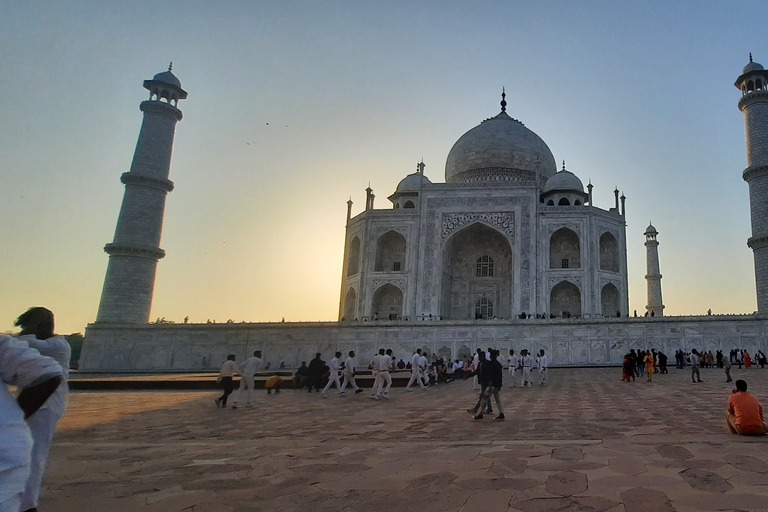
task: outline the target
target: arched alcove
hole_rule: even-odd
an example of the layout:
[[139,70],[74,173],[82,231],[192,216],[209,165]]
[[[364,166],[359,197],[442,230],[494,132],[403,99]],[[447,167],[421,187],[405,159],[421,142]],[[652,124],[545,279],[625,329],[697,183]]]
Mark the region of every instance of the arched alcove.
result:
[[619,272],[619,252],[618,243],[615,237],[610,232],[606,232],[601,235],[599,242],[599,262],[600,270],[605,270],[613,272]]
[[467,345],[463,345],[459,348],[457,356],[459,359],[466,360],[471,360],[472,356],[472,352],[468,346]]
[[356,310],[357,302],[357,296],[356,292],[354,288],[350,288],[346,294],[344,302],[344,311],[343,316],[348,322],[356,318],[357,318]]
[[570,205],[570,200],[569,202],[568,198],[563,197],[558,201],[558,205],[562,206],[566,206]]
[[550,312],[556,316],[561,316],[565,313],[575,316],[581,316],[581,293],[578,287],[573,283],[566,281],[562,281],[552,288],[550,295]]
[[616,316],[616,314],[620,309],[620,295],[618,289],[612,283],[608,283],[601,289],[601,295],[602,315],[608,317]]
[[350,244],[348,253],[347,272],[347,276],[352,276],[358,274],[359,270],[360,252],[360,240],[356,235]]
[[580,243],[579,236],[573,231],[567,228],[561,228],[553,233],[550,239],[550,269],[571,268],[581,268],[580,255]]
[[394,320],[398,319],[402,316],[403,304],[403,292],[397,287],[391,284],[385,284],[377,289],[374,293],[371,317],[377,316],[381,320],[391,319]]
[[483,296],[492,301],[495,315],[505,318],[511,317],[513,281],[513,257],[512,248],[506,236],[496,229],[480,222],[476,222],[462,229],[449,238],[443,249],[442,268],[440,290],[440,315],[446,319],[474,319],[476,314],[476,301]]
[[416,208],[413,202],[409,200],[405,202],[403,208],[410,209]]
[[405,237],[401,234],[394,231],[389,231],[378,238],[377,242],[376,255],[374,270],[390,272],[405,270],[406,241]]

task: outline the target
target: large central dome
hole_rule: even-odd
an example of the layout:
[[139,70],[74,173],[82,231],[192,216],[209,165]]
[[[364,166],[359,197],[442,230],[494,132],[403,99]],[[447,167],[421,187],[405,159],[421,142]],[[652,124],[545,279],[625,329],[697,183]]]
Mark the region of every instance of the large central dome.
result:
[[447,183],[461,183],[507,181],[537,183],[539,174],[547,178],[556,174],[557,168],[553,155],[544,141],[532,131],[502,111],[500,114],[483,122],[463,135],[453,146],[446,160],[445,178]]

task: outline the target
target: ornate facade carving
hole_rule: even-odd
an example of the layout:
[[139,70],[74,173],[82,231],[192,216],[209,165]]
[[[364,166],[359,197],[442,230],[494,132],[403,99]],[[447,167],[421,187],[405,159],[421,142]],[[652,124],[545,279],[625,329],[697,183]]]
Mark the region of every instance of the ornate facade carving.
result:
[[548,290],[550,293],[553,288],[561,282],[566,281],[577,286],[581,291],[582,287],[582,278],[577,276],[561,276],[557,277],[548,277]]
[[442,216],[441,241],[445,241],[452,232],[461,227],[480,220],[499,228],[511,238],[514,240],[515,217],[514,212],[489,212],[487,213],[447,213]]
[[[437,284],[436,280],[434,255],[442,241],[440,237],[442,224],[440,223],[441,209],[462,207],[474,209],[508,207],[521,207],[519,238],[515,238],[520,248],[520,305],[523,310],[529,310],[531,293],[530,285],[531,255],[531,199],[527,196],[515,197],[456,197],[428,198],[425,226],[425,251],[422,300],[422,311],[431,311],[431,302],[434,288]],[[529,276],[525,280],[522,276]]]
[[451,183],[465,183],[488,182],[505,182],[526,183],[534,185],[537,183],[536,173],[528,171],[510,168],[484,168],[480,169],[475,169],[459,173],[451,179]]
[[550,236],[556,231],[562,228],[566,228],[571,230],[575,232],[581,239],[582,235],[581,230],[581,225],[577,223],[552,223],[547,225],[547,231]]
[[382,235],[387,232],[392,231],[396,232],[402,235],[407,239],[408,237],[408,228],[404,226],[377,226],[375,233],[376,233],[376,240]]
[[374,291],[383,286],[387,284],[390,284],[398,288],[405,293],[405,279],[397,279],[393,278],[391,279],[374,279],[372,282],[372,290]]

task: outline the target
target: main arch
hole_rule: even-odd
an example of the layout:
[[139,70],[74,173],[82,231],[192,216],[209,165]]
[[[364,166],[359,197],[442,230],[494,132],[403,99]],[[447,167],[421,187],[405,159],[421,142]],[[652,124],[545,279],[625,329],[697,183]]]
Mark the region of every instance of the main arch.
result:
[[[440,305],[440,315],[447,319],[472,319],[487,316],[487,303],[493,304],[492,316],[507,318],[512,316],[513,266],[513,253],[511,245],[507,237],[495,228],[480,222],[476,222],[456,232],[443,245]],[[478,304],[486,305],[485,308],[477,309]]]

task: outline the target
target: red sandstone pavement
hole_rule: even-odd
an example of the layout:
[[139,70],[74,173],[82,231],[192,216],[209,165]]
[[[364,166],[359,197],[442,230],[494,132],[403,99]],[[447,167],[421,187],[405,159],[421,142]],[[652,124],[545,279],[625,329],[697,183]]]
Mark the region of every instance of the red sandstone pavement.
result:
[[[251,511],[523,511],[621,511],[768,510],[768,439],[729,435],[724,423],[724,410],[731,387],[720,369],[702,369],[703,384],[691,384],[689,371],[670,369],[670,375],[655,375],[653,382],[622,383],[618,369],[551,369],[548,387],[503,389],[506,421],[475,420],[464,410],[475,402],[470,380],[410,392],[393,388],[391,400],[369,401],[368,393],[322,399],[317,393],[289,390],[270,396],[259,390],[254,408],[217,409],[211,392],[72,392],[69,411],[60,422],[43,488],[40,511],[183,511],[206,512]],[[745,378],[762,403],[768,407],[768,369],[734,370],[734,378]]]

